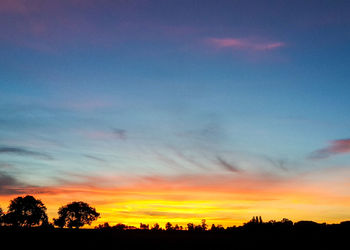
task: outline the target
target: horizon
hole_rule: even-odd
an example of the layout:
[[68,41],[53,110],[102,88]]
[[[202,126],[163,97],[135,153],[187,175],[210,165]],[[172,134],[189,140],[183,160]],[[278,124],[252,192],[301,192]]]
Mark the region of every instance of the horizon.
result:
[[197,224],[204,218],[209,225],[238,226],[258,215],[267,221],[287,218],[293,221],[308,220],[320,223],[337,223],[350,220],[350,135],[349,131],[350,55],[350,1],[270,1],[184,0],[176,1],[142,0],[137,1],[113,0],[0,0],[0,207],[6,212],[9,201],[18,196],[33,195],[46,205],[49,218],[55,218],[59,207],[73,201],[85,201],[95,208],[102,216],[91,227],[107,222],[111,225],[122,223],[132,226],[169,222],[183,226],[190,222]]

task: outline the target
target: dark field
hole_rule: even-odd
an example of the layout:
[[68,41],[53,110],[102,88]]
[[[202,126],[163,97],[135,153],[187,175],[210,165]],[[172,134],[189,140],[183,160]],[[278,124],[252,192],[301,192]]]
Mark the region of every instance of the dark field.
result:
[[346,224],[342,225],[306,225],[308,224],[289,228],[271,228],[264,226],[260,226],[249,228],[235,228],[228,230],[216,232],[210,231],[195,232],[183,231],[162,231],[140,230],[126,230],[122,231],[112,230],[82,229],[46,229],[34,228],[30,229],[0,228],[0,238],[3,246],[9,243],[8,248],[23,249],[35,248],[40,249],[142,249],[252,249],[348,249],[350,238],[350,226]]

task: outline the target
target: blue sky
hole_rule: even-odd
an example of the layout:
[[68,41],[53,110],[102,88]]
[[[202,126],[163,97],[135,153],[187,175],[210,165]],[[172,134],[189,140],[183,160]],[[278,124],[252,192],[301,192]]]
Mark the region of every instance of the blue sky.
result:
[[87,176],[128,175],[171,175],[210,173],[255,173],[291,177],[296,175],[336,167],[347,168],[350,160],[349,117],[349,82],[350,3],[343,1],[96,1],[47,1],[5,0],[0,2],[0,167],[2,192],[9,193],[21,187],[63,185],[65,181],[78,182]]

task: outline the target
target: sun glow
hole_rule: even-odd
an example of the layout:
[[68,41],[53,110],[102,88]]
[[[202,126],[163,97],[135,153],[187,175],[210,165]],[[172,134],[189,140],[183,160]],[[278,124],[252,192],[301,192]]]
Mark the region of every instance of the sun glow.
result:
[[[48,214],[50,219],[57,217],[57,209],[68,202],[82,200],[95,207],[102,216],[90,226],[90,228],[107,221],[111,225],[122,223],[132,226],[137,226],[141,223],[152,225],[158,222],[162,227],[168,222],[186,227],[187,223],[199,224],[205,218],[208,224],[219,224],[226,226],[241,225],[255,215],[261,215],[265,221],[286,218],[296,221],[308,219],[320,222],[338,222],[343,220],[350,202],[347,196],[341,196],[338,191],[340,187],[324,187],[323,182],[310,182],[301,184],[301,180],[267,181],[261,178],[250,177],[204,176],[191,177],[163,178],[148,178],[143,182],[131,183],[127,186],[110,188],[87,185],[77,185],[28,190],[36,197],[42,200],[48,209]],[[2,196],[1,204],[4,209],[6,203],[15,196]]]

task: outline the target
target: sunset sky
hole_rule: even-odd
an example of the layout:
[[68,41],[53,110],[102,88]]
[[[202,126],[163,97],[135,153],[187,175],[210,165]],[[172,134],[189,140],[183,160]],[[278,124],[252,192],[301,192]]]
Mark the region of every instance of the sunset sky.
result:
[[307,1],[287,0],[283,1],[131,0],[0,0],[0,207],[6,211],[9,201],[15,197],[30,194],[40,199],[47,206],[50,219],[57,217],[57,208],[71,201],[86,201],[101,213],[101,217],[93,226],[107,221],[111,224],[122,223],[137,226],[140,222],[164,226],[167,221],[184,225],[206,219],[208,224],[239,225],[257,215],[266,220],[288,218],[294,221],[307,220],[330,223],[350,220],[350,1]]

